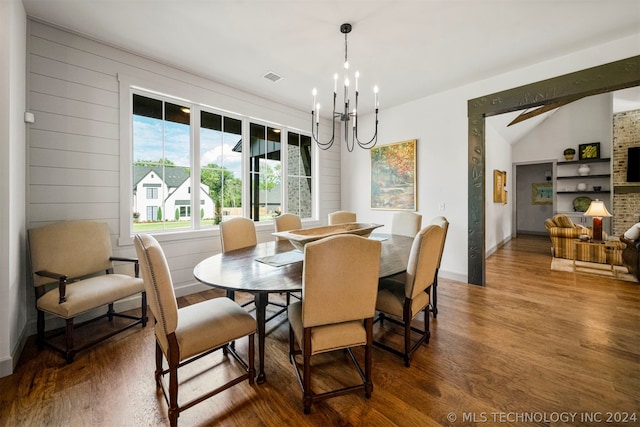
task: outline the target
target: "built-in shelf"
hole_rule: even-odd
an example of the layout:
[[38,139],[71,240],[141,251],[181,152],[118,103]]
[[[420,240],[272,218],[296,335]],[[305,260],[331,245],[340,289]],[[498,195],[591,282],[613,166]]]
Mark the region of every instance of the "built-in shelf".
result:
[[612,159],[608,158],[602,158],[598,159],[585,159],[581,160],[563,161],[557,162],[557,165],[568,165],[575,164],[577,165],[587,163],[597,163],[608,162]]
[[584,179],[595,178],[610,178],[612,174],[598,174],[596,175],[582,175],[562,176],[558,176],[555,178],[559,180],[566,179],[581,179],[586,178]]
[[606,190],[594,191],[588,191],[590,190],[580,191],[577,190],[573,191],[557,191],[558,194],[610,194],[610,190]]

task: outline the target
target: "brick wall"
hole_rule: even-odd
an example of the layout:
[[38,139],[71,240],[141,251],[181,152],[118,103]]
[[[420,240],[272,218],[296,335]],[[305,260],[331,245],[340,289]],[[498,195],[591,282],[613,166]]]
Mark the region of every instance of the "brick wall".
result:
[[628,147],[640,146],[640,109],[614,114],[613,119],[613,150],[612,167],[614,191],[612,212],[613,216],[613,235],[619,236],[636,223],[640,221],[640,183],[626,183]]

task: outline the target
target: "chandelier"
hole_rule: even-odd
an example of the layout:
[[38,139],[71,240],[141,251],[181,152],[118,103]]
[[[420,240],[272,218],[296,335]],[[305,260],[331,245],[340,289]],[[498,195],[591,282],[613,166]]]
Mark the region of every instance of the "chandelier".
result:
[[[333,129],[331,138],[325,142],[320,141],[319,134],[320,104],[316,102],[317,90],[313,88],[312,129],[312,135],[319,148],[326,150],[332,147],[335,138],[336,124],[337,118],[344,123],[344,140],[349,152],[353,151],[356,143],[363,149],[370,149],[374,147],[377,141],[378,111],[379,104],[378,99],[378,87],[374,86],[375,129],[374,134],[369,141],[363,142],[358,138],[358,99],[359,95],[358,86],[359,71],[355,72],[355,104],[353,110],[350,112],[351,104],[349,90],[350,86],[349,73],[349,64],[347,54],[347,36],[351,31],[352,27],[350,23],[345,23],[340,26],[340,31],[345,37],[345,52],[343,93],[344,111],[336,111],[338,73],[334,74],[333,105]],[[351,138],[349,138],[349,129],[351,126]]]

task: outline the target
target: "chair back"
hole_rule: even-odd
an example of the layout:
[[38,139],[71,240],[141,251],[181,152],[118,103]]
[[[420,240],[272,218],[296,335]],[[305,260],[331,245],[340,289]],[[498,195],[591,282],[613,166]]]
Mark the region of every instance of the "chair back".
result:
[[338,211],[328,214],[328,225],[334,225],[353,222],[357,221],[355,213],[347,211]]
[[405,235],[403,236],[414,237],[420,231],[422,222],[422,215],[414,212],[398,212],[393,215],[391,230],[392,234]]
[[[275,217],[274,221],[275,225],[275,231],[278,232],[293,230],[301,229],[302,225],[301,218],[297,215],[289,213],[286,213],[279,216]],[[276,237],[276,240],[287,240],[287,239],[280,237]]]
[[377,293],[381,248],[381,242],[353,235],[337,235],[309,243],[305,247],[305,259],[303,265],[302,322],[304,327],[310,327],[369,318],[374,316]]
[[150,308],[156,320],[156,335],[160,338],[164,339],[176,330],[178,319],[178,308],[170,272],[163,250],[155,238],[147,234],[136,234],[133,239],[138,258],[145,289]]
[[257,244],[257,236],[254,221],[248,218],[240,217],[236,217],[220,223],[220,234],[222,251],[226,252],[250,246],[253,246]]
[[438,262],[440,249],[444,235],[444,229],[436,225],[429,225],[420,231],[414,238],[408,262],[405,287],[405,297],[413,299],[419,294],[429,287],[433,283]]
[[438,270],[440,268],[441,262],[447,235],[449,223],[445,216],[439,216],[432,219],[431,224],[433,225],[437,225],[443,229],[444,233],[442,240],[437,266]]
[[[66,275],[71,279],[89,275],[99,272],[104,272],[114,266],[110,260],[112,253],[111,238],[108,225],[104,222],[81,220],[76,221],[65,221],[39,227],[28,230],[28,236],[32,273],[44,270]],[[34,287],[40,286],[58,281],[56,279],[44,277],[33,274]]]

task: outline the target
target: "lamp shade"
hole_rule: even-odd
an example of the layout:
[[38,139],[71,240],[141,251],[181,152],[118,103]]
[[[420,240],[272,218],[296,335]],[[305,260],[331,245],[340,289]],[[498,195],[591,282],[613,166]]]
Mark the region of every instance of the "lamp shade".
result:
[[584,215],[592,217],[608,217],[612,216],[608,211],[605,206],[604,202],[597,199],[590,202],[591,203]]

